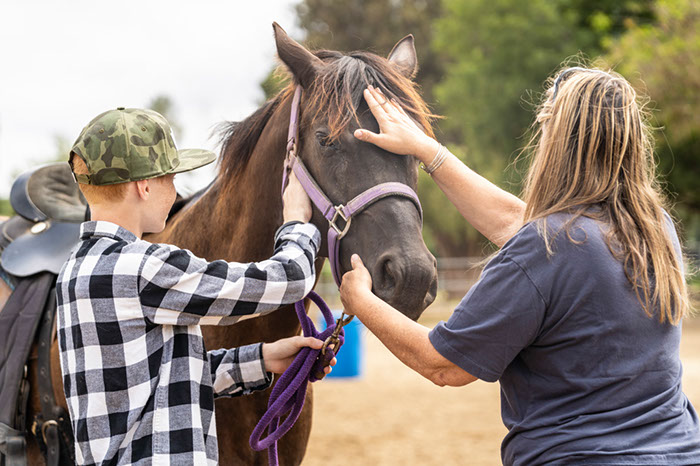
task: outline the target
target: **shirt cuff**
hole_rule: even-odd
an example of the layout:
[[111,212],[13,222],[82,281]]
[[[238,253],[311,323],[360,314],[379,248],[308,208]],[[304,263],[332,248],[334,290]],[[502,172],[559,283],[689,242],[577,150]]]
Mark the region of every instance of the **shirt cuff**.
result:
[[321,242],[321,236],[317,227],[311,223],[303,223],[299,221],[290,221],[279,227],[275,234],[274,240],[275,248],[279,246],[279,242],[282,237],[289,234],[297,237],[300,235],[306,236],[310,239],[316,254],[318,254]]
[[239,367],[241,368],[241,382],[246,392],[265,389],[269,387],[273,379],[273,374],[265,370],[264,361],[262,353],[262,347],[263,343],[257,343],[255,344],[239,347],[238,352]]
[[277,241],[283,230],[294,225],[300,224],[304,223],[298,220],[294,220],[285,223],[279,227],[276,231],[274,236],[275,242]]

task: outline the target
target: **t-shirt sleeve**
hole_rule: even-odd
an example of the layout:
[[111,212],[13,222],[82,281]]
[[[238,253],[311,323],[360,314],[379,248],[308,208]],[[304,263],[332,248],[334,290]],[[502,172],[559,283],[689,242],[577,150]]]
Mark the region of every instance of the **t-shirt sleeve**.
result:
[[481,277],[462,300],[447,322],[440,322],[429,334],[430,342],[440,354],[472,375],[485,381],[494,382],[498,380],[506,368],[521,350],[533,342],[537,336],[544,318],[546,305],[537,288],[523,269],[502,250],[483,270]]

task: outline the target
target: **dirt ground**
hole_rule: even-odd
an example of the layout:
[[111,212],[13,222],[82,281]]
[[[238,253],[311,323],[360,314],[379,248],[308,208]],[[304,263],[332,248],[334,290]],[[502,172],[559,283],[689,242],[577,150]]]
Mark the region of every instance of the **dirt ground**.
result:
[[[500,442],[506,431],[500,420],[499,386],[481,381],[459,388],[439,388],[404,366],[380,344],[376,337],[365,330],[365,361],[363,377],[353,379],[329,379],[314,385],[314,424],[304,466],[317,466],[331,464],[354,465],[500,465]],[[686,394],[696,408],[700,408],[700,316],[684,322],[681,355],[684,368],[683,387]],[[430,327],[449,316],[449,308],[433,311],[433,305],[421,319],[421,323]]]

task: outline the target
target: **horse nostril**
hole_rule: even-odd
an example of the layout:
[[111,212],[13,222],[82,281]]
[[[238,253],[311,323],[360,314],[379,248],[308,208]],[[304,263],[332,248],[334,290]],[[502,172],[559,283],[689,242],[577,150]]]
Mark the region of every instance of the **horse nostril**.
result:
[[381,297],[390,297],[398,281],[398,273],[395,262],[391,260],[390,255],[386,255],[379,260],[376,266],[377,273],[376,275],[375,289],[380,296]]

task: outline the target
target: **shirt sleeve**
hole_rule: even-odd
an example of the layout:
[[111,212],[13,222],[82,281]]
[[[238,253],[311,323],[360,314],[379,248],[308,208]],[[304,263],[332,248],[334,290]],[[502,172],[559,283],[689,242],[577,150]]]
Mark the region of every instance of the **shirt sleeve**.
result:
[[266,371],[262,354],[262,342],[237,348],[213,350],[208,352],[212,377],[212,383],[215,397],[230,397],[249,394],[254,391],[263,390],[269,387],[273,379],[272,373]]
[[154,244],[149,247],[142,262],[139,274],[139,297],[145,316],[154,323],[169,325],[230,325],[243,318],[252,317],[270,312],[286,304],[297,302],[307,295],[315,283],[314,263],[320,243],[320,234],[315,225],[289,222],[279,229],[276,235],[274,256],[262,262],[240,263],[217,260],[209,262],[194,255],[190,251],[163,244]]
[[544,318],[545,303],[536,287],[522,268],[507,255],[499,253],[484,269],[480,278],[463,299],[447,322],[440,322],[429,334],[430,342],[440,354],[475,377],[490,382],[496,382],[507,367],[520,351],[535,340]]

